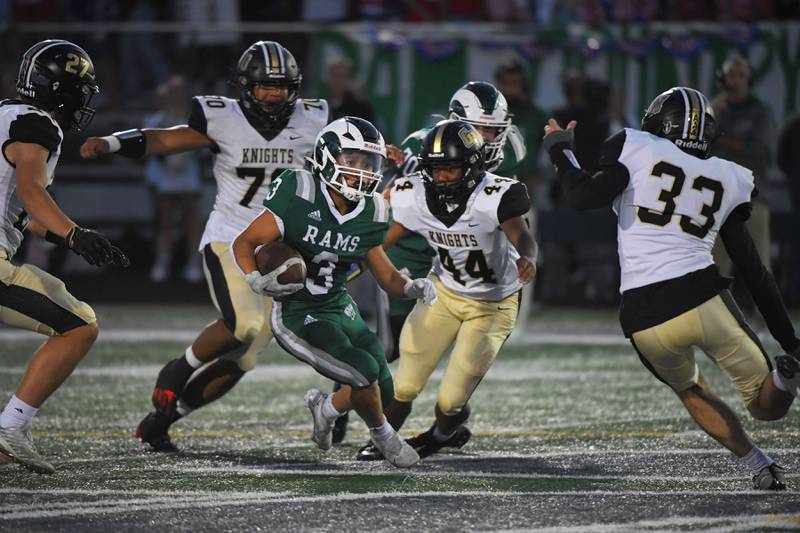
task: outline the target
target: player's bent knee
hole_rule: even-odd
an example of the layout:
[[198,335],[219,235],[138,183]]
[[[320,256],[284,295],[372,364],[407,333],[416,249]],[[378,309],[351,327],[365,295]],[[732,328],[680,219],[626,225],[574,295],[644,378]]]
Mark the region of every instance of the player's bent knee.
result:
[[417,398],[421,391],[421,387],[411,383],[394,382],[394,399],[401,402],[412,402]]
[[236,328],[234,332],[234,336],[240,343],[251,345],[256,342],[262,329],[265,327],[265,319],[262,317],[245,318],[239,319],[237,316],[237,321]]
[[437,400],[437,404],[442,413],[447,416],[454,416],[460,413],[466,404],[465,400],[453,398],[446,395],[440,395]]

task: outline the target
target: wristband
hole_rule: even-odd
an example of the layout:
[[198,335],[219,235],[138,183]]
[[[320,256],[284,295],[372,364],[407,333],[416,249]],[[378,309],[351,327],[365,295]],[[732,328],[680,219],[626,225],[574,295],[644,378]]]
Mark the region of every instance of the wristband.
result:
[[104,136],[99,139],[106,141],[109,147],[109,153],[113,153],[118,152],[121,148],[121,144],[118,138],[112,134],[108,136]]
[[[130,158],[140,158],[145,155],[146,147],[146,138],[143,132],[138,129],[134,129],[114,133],[111,137],[115,138],[119,144],[119,149],[115,150],[119,155]],[[111,148],[111,141],[109,145]]]

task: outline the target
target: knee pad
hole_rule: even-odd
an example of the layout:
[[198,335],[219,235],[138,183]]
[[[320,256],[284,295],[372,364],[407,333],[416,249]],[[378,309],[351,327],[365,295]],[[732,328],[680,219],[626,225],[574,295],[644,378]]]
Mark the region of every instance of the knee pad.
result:
[[234,332],[234,337],[241,343],[250,345],[254,343],[263,329],[268,327],[268,324],[263,316],[255,316],[253,317],[237,317],[236,328]]
[[457,398],[449,394],[440,392],[437,399],[437,405],[443,414],[447,416],[455,416],[466,411],[468,417],[469,415],[469,411],[465,409],[467,398]]

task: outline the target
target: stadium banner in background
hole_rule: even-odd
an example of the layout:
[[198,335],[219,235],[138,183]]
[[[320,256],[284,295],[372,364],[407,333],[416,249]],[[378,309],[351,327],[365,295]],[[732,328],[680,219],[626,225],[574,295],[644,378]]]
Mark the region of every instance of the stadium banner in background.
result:
[[767,23],[752,25],[689,24],[658,23],[646,25],[611,25],[597,29],[578,25],[559,30],[548,30],[530,35],[492,34],[481,32],[480,27],[464,27],[463,37],[438,36],[424,31],[406,37],[399,31],[377,30],[357,33],[334,30],[319,32],[313,36],[311,66],[317,74],[311,94],[326,97],[325,67],[334,59],[343,57],[352,61],[359,80],[379,115],[379,124],[391,142],[399,143],[407,133],[433,121],[431,114],[444,114],[449,98],[459,86],[471,79],[493,80],[494,69],[505,60],[517,59],[527,67],[534,103],[548,111],[564,104],[561,88],[561,75],[565,68],[574,67],[591,77],[608,82],[615,93],[623,95],[619,117],[626,125],[638,125],[643,110],[655,94],[675,85],[693,86],[712,96],[720,92],[716,72],[730,52],[739,51],[752,63],[755,94],[770,105],[777,120],[800,108],[800,23]]

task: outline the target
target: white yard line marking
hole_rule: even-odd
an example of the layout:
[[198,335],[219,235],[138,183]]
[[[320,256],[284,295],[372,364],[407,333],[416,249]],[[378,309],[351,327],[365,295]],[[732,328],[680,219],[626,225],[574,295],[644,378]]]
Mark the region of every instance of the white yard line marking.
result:
[[[143,511],[187,509],[235,505],[247,505],[264,506],[285,503],[326,503],[348,501],[360,501],[380,499],[435,498],[500,498],[567,497],[571,499],[579,497],[662,497],[666,495],[701,496],[713,496],[728,495],[733,496],[750,495],[773,499],[781,496],[760,491],[563,491],[552,492],[542,491],[533,492],[511,491],[432,491],[408,493],[390,492],[346,493],[312,496],[288,496],[284,493],[256,492],[229,493],[205,491],[183,499],[162,502],[158,500],[119,501],[103,500],[84,502],[75,502],[68,508],[56,509],[47,502],[43,502],[40,509],[19,510],[19,506],[11,505],[0,507],[0,520],[15,520],[36,518],[111,514]],[[671,525],[676,520],[680,526],[681,516],[674,519],[635,522],[631,525]],[[20,493],[58,496],[65,495],[65,491],[53,490],[32,491],[21,489]],[[589,525],[563,529],[556,528],[552,531],[573,531],[586,530]],[[727,520],[737,520],[736,516],[724,518],[713,518],[707,520],[721,523]],[[693,517],[688,519],[688,524],[695,523]],[[126,495],[125,490],[113,494]],[[615,527],[597,524],[600,528]],[[137,491],[137,494],[146,494],[146,491]],[[697,516],[696,521],[706,520]],[[3,489],[7,493],[14,489]],[[774,515],[756,515],[766,517]]]

